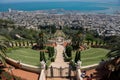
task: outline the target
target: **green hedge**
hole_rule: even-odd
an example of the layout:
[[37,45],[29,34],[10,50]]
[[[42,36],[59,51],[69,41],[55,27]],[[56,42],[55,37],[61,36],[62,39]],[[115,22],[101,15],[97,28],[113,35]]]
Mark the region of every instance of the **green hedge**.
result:
[[72,57],[68,57],[66,53],[62,53],[64,54],[64,59],[65,61],[69,61],[72,60]]

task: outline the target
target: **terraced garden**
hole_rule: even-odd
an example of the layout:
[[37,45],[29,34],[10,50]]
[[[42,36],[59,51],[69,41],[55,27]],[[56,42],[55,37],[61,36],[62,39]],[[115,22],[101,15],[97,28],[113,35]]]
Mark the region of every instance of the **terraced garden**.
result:
[[[8,54],[7,52],[7,56],[15,60],[19,60],[18,61],[20,60],[22,63],[31,64],[29,65],[39,66],[40,64],[40,51],[39,50],[37,51],[38,50],[33,50],[29,48],[17,48],[19,49],[11,50]],[[45,54],[46,58],[48,58],[48,54],[46,53],[45,52],[46,56]]]
[[[109,51],[110,50],[99,48],[92,48],[88,49],[84,51],[81,52],[81,58],[83,67],[84,66],[93,64],[98,63],[100,63],[98,62],[102,59],[103,59],[107,58],[105,56]],[[75,53],[74,51],[72,57],[74,58],[75,57]]]
[[[33,50],[29,48],[19,48],[17,49],[11,50],[8,54],[7,52],[7,56],[11,58],[19,61],[19,59],[22,63],[31,64],[29,65],[39,66],[40,64],[40,59],[39,61],[40,55],[39,49],[37,52],[37,50]],[[84,51],[83,50],[81,54],[82,60],[82,64],[83,66],[88,65],[94,64],[99,62],[102,58],[104,59],[106,54],[110,51],[109,50],[100,48],[91,48],[89,49],[88,49]],[[73,52],[73,57],[72,55],[73,59],[75,56],[75,52]],[[46,52],[46,55],[45,55],[48,60],[48,55]]]

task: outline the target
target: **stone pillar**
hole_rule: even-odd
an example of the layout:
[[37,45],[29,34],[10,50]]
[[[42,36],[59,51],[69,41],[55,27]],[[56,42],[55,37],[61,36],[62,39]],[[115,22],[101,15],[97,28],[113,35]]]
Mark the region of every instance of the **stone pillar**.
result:
[[45,62],[43,61],[39,62],[41,63],[41,71],[40,75],[39,80],[46,80],[45,67]]
[[82,61],[79,60],[77,63],[77,69],[80,69],[81,67]]
[[82,72],[81,71],[81,66],[82,62],[80,61],[78,61],[76,66],[76,70],[77,74],[76,73],[77,80],[83,80],[83,78],[81,76]]
[[39,62],[41,63],[41,69],[45,69],[45,65],[46,65],[44,61]]

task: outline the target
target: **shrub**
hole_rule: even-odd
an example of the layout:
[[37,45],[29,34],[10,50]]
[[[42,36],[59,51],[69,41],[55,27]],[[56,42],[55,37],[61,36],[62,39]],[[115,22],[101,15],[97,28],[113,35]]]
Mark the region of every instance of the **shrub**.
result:
[[72,57],[68,57],[65,52],[64,54],[63,52],[65,61],[69,61],[73,58]]

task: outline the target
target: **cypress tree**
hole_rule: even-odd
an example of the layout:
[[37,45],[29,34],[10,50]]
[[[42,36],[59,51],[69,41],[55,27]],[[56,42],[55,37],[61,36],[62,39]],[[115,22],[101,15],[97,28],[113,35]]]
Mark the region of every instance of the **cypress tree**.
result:
[[54,47],[51,47],[51,51],[53,57],[54,55]]
[[73,50],[72,46],[67,46],[66,49],[66,53],[68,57],[71,57],[72,55],[72,48]]
[[21,41],[17,42],[19,43],[19,47],[23,46],[21,45]]
[[81,53],[82,52],[78,51],[76,53],[75,59],[75,63],[78,63],[76,62],[80,60],[81,62]]
[[45,54],[46,53],[42,52],[44,62],[45,61],[46,63],[46,59]]
[[79,51],[78,58],[78,62],[80,60],[81,62],[81,51]]
[[29,46],[29,41],[27,41],[27,46]]
[[74,59],[75,63],[77,63],[78,57],[78,51],[76,52],[75,61]]
[[33,46],[33,41],[29,42],[31,43],[31,46]]
[[25,41],[23,41],[23,46],[25,46]]
[[18,44],[15,40],[15,45],[17,48]]
[[41,61],[45,60],[43,58],[43,52],[40,51],[40,61]]
[[47,51],[48,49],[49,58],[53,56],[54,56],[54,47],[48,47]]

